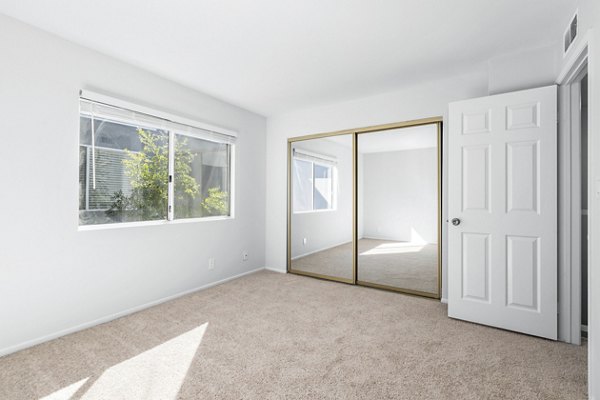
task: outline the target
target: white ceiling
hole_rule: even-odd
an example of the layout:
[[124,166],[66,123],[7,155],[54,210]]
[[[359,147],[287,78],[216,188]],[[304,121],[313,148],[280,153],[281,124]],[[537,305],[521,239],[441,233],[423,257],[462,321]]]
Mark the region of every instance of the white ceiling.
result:
[[[389,152],[437,147],[437,125],[425,125],[388,130],[379,132],[366,133],[358,135],[358,151],[362,154]],[[346,147],[351,147],[351,141],[349,141],[347,135],[341,135],[324,138],[322,139],[340,144]]]
[[301,0],[266,0],[244,1],[220,0],[0,0],[0,12],[234,104],[265,115],[272,115],[298,108],[355,98],[395,89],[411,82],[439,77],[466,70],[497,55],[558,42],[564,28],[574,9],[574,0]]

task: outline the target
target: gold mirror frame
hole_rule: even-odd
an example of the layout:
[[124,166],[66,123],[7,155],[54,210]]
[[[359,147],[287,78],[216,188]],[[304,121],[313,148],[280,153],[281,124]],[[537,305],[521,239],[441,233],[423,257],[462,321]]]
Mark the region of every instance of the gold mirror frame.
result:
[[[441,221],[442,217],[442,139],[443,117],[432,117],[423,119],[345,130],[307,135],[298,137],[289,138],[287,144],[287,272],[291,273],[355,285],[370,287],[437,299],[441,299],[442,261]],[[358,231],[357,227],[358,217],[358,167],[357,163],[358,157],[358,135],[395,129],[437,124],[438,182],[437,181],[438,192],[438,293],[430,293],[361,281],[357,279],[358,265]],[[292,144],[308,140],[352,134],[352,248],[353,252],[352,279],[343,278],[292,269],[291,256],[291,227],[292,209]]]

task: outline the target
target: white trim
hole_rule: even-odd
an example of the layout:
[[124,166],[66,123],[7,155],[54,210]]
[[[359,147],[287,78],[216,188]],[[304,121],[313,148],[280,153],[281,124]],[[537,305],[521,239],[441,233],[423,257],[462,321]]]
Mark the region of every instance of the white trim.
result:
[[268,271],[284,274],[286,274],[288,273],[287,270],[283,269],[272,268],[270,267],[265,267],[264,269]]
[[85,89],[81,89],[80,92],[80,97],[88,100],[134,111],[157,117],[176,123],[187,125],[198,128],[216,132],[228,136],[236,137],[239,135],[235,131],[185,117],[149,107],[127,101],[104,94]]
[[[594,289],[600,287],[599,251],[598,242],[600,227],[600,204],[596,191],[600,182],[598,172],[600,168],[600,144],[598,137],[600,126],[600,116],[597,111],[591,111],[588,115],[588,166],[589,172],[588,183],[593,182],[589,187],[588,194],[588,207],[589,211],[588,230],[588,311],[588,326],[590,330],[588,337],[588,392],[591,399],[600,399],[600,349],[598,345],[600,338],[600,326],[598,317],[600,304],[600,293]],[[588,68],[589,101],[588,110],[598,110],[600,97],[600,51],[598,39],[600,38],[599,26],[589,31],[588,51],[589,55]]]
[[[580,344],[581,336],[580,328],[581,320],[581,296],[580,239],[580,189],[579,182],[581,178],[580,163],[580,137],[579,100],[577,96],[580,90],[578,82],[588,65],[588,40],[589,34],[585,34],[581,39],[571,50],[570,55],[557,81],[559,85],[559,224],[559,262],[558,267],[559,279],[558,340],[574,344]],[[592,168],[588,161],[588,171]]]
[[570,160],[571,184],[570,190],[571,202],[571,225],[570,237],[571,257],[570,269],[571,275],[571,308],[570,312],[571,316],[570,320],[571,326],[571,343],[579,345],[581,342],[581,298],[582,294],[581,285],[581,262],[582,258],[581,249],[582,240],[581,231],[582,222],[581,213],[581,190],[582,184],[581,157],[582,153],[581,144],[581,126],[582,122],[581,117],[581,80],[583,71],[577,76],[575,83],[573,81],[570,86],[571,113],[570,117],[571,143],[571,156]]
[[166,297],[140,305],[90,321],[37,338],[20,343],[6,348],[0,349],[0,357],[43,343],[60,337],[86,329],[105,323],[166,302],[203,290],[258,272],[266,268],[262,267],[227,278],[207,284]]
[[233,219],[235,218],[236,194],[236,144],[230,144],[229,147],[229,202],[229,218]]
[[448,304],[448,299],[443,297],[440,299],[440,302],[444,304]]
[[571,222],[571,149],[572,145],[570,117],[571,113],[571,93],[570,86],[559,85],[559,108],[558,161],[558,221],[559,227],[558,238],[558,340],[571,343],[571,233],[572,229]]
[[436,242],[416,243],[409,241],[398,240],[397,238],[388,237],[384,236],[368,235],[363,234],[363,236],[359,239],[369,239],[373,240],[390,241],[405,243],[410,244],[414,244],[415,246],[422,245],[438,245],[438,243]]
[[559,85],[565,84],[580,72],[581,65],[585,62],[587,62],[590,35],[589,31],[583,34],[576,43],[570,47],[569,53],[568,57],[565,58],[564,65],[555,82]]
[[[85,145],[85,171],[86,169],[85,176],[86,181],[85,188],[85,210],[88,211],[90,210],[90,184],[89,186],[90,178],[90,167],[89,169],[90,161],[90,154],[89,147]],[[81,149],[81,144],[80,147]]]
[[[571,112],[571,161],[571,178],[572,182],[571,187],[571,268],[571,343],[577,344],[581,344],[581,295],[582,269],[581,264],[582,258],[581,245],[586,238],[581,236],[582,219],[581,198],[582,177],[581,158],[583,149],[581,147],[582,124],[581,113],[581,81],[587,74],[587,56],[586,63],[578,67],[579,73],[575,76],[574,80],[571,84],[571,110],[576,112]],[[588,193],[591,186],[588,183]],[[589,175],[589,162],[588,164],[588,177]]]
[[231,220],[236,219],[232,216],[213,216],[213,217],[191,218],[187,218],[175,219],[171,221],[167,221],[167,225],[176,224],[196,223],[205,222],[211,222],[218,221]]
[[114,229],[142,227],[153,226],[168,225],[186,223],[210,222],[214,221],[233,220],[234,216],[213,216],[215,217],[192,218],[175,219],[171,221],[164,219],[153,221],[126,222],[122,223],[101,224],[93,225],[78,225],[78,231],[90,231]]
[[169,131],[168,154],[168,190],[167,199],[168,203],[167,207],[167,221],[174,221],[175,211],[175,203],[174,199],[175,195],[174,191],[175,185],[175,156],[176,158],[175,149],[175,134],[173,130]]
[[332,245],[322,248],[306,253],[304,253],[295,257],[291,258],[292,261],[323,251],[324,251],[352,242],[352,240],[348,241],[344,241],[344,242]]

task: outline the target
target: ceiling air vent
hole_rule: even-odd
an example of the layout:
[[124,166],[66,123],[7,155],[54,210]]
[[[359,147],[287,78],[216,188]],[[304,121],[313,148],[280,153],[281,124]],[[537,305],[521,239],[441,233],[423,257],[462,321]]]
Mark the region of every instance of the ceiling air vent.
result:
[[578,13],[576,12],[565,32],[564,37],[564,55],[566,55],[572,44],[575,40],[577,36],[578,30]]

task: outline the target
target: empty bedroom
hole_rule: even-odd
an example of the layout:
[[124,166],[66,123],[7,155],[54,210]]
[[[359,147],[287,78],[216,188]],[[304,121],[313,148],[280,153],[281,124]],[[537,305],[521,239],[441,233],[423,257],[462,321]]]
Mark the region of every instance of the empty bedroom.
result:
[[0,400],[328,399],[600,399],[600,2],[596,0],[484,0],[282,1],[0,0],[0,168],[2,221],[0,231]]

